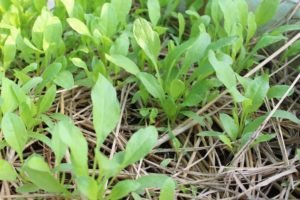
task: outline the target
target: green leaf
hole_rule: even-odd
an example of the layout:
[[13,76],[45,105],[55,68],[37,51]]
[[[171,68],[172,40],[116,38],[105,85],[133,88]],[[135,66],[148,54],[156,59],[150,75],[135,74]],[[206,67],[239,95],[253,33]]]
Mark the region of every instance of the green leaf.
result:
[[111,2],[114,9],[116,13],[118,18],[121,22],[125,24],[126,22],[126,18],[130,11],[132,4],[132,0],[112,0]]
[[251,105],[248,105],[246,109],[248,113],[256,112],[263,103],[264,99],[267,95],[267,93],[269,89],[269,78],[267,74],[264,74],[264,75],[257,77],[253,80],[249,82],[245,89],[245,97],[251,99],[252,103]]
[[63,30],[62,29],[62,25],[58,17],[52,17],[47,21],[47,25],[45,28],[43,35],[43,49],[44,51],[48,51],[48,49],[59,44],[60,43]]
[[64,134],[65,133],[61,133],[58,125],[57,125],[50,129],[51,136],[51,148],[55,155],[55,165],[57,166],[61,161],[65,155],[67,150],[67,144],[61,140],[61,138],[60,134]]
[[253,143],[252,145],[256,145],[261,143],[270,141],[271,140],[276,137],[276,134],[260,134]]
[[149,127],[138,130],[130,139],[127,144],[125,152],[125,154],[122,166],[127,166],[134,163],[139,160],[145,157],[155,146],[157,142],[158,134],[156,128],[152,126],[149,126]]
[[257,28],[256,22],[255,20],[255,16],[251,11],[248,15],[247,24],[247,33],[246,42],[247,44],[254,35],[255,35]]
[[18,102],[17,98],[16,98],[12,88],[13,87],[11,86],[16,84],[12,81],[4,77],[3,76],[2,80],[1,97],[3,100],[1,107],[1,109],[3,113],[10,112],[14,111],[18,106]]
[[260,26],[266,23],[273,18],[274,14],[275,15],[279,5],[280,1],[281,0],[262,0],[260,4],[258,6],[255,12],[256,23]]
[[59,134],[60,140],[66,145],[70,148],[71,154],[71,160],[72,166],[75,176],[79,177],[84,176],[88,176],[88,144],[79,128],[76,127],[71,120],[62,120],[57,124],[55,128],[57,128],[57,134]]
[[278,42],[284,39],[285,39],[287,38],[281,35],[277,35],[275,36],[267,34],[264,34],[258,41],[255,45],[252,51],[253,52],[257,52],[257,51],[270,45]]
[[14,39],[10,36],[6,39],[6,40],[2,49],[3,59],[3,65],[5,70],[8,69],[9,66],[12,61],[14,61],[14,60],[16,53],[16,43]]
[[179,79],[175,79],[171,82],[170,89],[170,94],[175,100],[182,95],[185,89],[185,85],[184,82]]
[[76,66],[83,69],[87,70],[88,68],[86,64],[82,59],[78,58],[71,58],[71,62]]
[[134,74],[132,75],[137,75],[140,71],[138,67],[133,61],[126,57],[122,55],[114,55],[116,54],[110,55],[106,54],[106,59],[108,60],[119,67],[123,68],[125,70],[129,73]]
[[211,131],[203,131],[199,133],[198,136],[211,137],[219,137],[222,133],[221,132]]
[[297,116],[290,112],[283,110],[276,110],[274,114],[273,113],[272,117],[277,117],[281,119],[287,119],[297,124],[300,124],[300,119],[297,118]]
[[110,132],[114,129],[118,122],[120,117],[120,107],[114,87],[112,85],[103,75],[99,74],[99,77],[95,85],[92,90],[91,96],[93,104],[93,122],[97,136],[97,144],[100,145],[102,144]]
[[226,135],[222,134],[218,136],[219,139],[231,149],[232,149],[231,141]]
[[201,116],[200,116],[194,112],[190,111],[183,111],[180,113],[192,119],[198,123],[202,126],[204,126],[202,127],[206,126],[204,122],[205,118]]
[[170,178],[168,179],[164,182],[164,183],[163,187],[162,187],[160,195],[159,200],[167,200],[176,199],[175,194],[176,185],[174,181]]
[[68,18],[67,21],[69,25],[70,25],[72,29],[76,31],[78,33],[82,35],[90,36],[91,38],[91,34],[88,28],[83,22],[78,19],[74,18]]
[[137,179],[137,182],[140,183],[140,186],[138,191],[139,193],[144,191],[145,189],[150,188],[157,188],[161,189],[164,185],[164,183],[170,178],[166,175],[162,174],[152,174],[144,176],[143,176]]
[[125,180],[117,183],[113,188],[109,196],[108,195],[108,199],[113,200],[122,199],[124,197],[128,196],[129,193],[132,192],[136,191],[140,186],[140,185],[137,181],[133,180]]
[[66,189],[59,182],[54,176],[51,172],[49,167],[47,163],[44,161],[42,157],[34,154],[27,159],[22,169],[28,177],[29,180],[33,183],[39,188],[52,193],[68,193]]
[[100,152],[96,152],[96,156],[98,163],[100,171],[103,175],[104,176],[108,178],[112,177],[117,176],[120,171],[121,169],[122,171],[122,167],[121,165],[123,160],[124,154],[124,152],[122,151],[114,155],[113,159],[109,159],[104,155]]
[[[283,97],[284,95],[288,90],[290,86],[288,85],[274,85],[276,86],[272,86],[269,90],[267,94],[267,96],[269,99],[274,98],[279,99]],[[292,95],[293,91],[291,91],[288,95],[288,96]]]
[[148,21],[142,18],[139,18],[134,21],[133,27],[133,31],[134,37],[138,44],[143,50],[148,57],[155,66],[156,64],[156,60],[160,52],[160,40],[158,34],[152,30],[151,26]]
[[22,159],[22,152],[24,149],[28,138],[28,134],[25,126],[21,118],[17,115],[13,113],[5,113],[2,119],[1,127],[3,132],[4,137],[6,141],[18,154],[21,159]]
[[228,135],[232,141],[235,141],[237,139],[238,135],[239,128],[235,123],[234,119],[229,116],[229,115],[222,113],[220,115],[220,120],[223,126],[224,130]]
[[76,182],[78,185],[79,190],[81,194],[85,197],[90,200],[97,200],[98,194],[98,186],[97,181],[92,178],[87,176],[88,177],[80,177],[76,179]]
[[240,102],[244,100],[244,98],[239,92],[236,88],[237,83],[235,73],[231,67],[232,61],[230,57],[224,54],[221,54],[219,59],[217,59],[216,54],[212,51],[210,51],[209,54],[209,61],[216,73],[217,77],[225,86],[232,95],[234,99],[236,102]]
[[15,181],[17,177],[17,174],[14,169],[12,165],[8,162],[6,160],[0,159],[0,180],[3,181]]
[[74,87],[74,80],[73,76],[71,72],[67,70],[63,70],[65,71],[62,71],[58,74],[57,75],[54,80],[55,83],[60,86],[64,88],[65,89],[72,89],[70,88]]
[[156,78],[151,74],[144,72],[140,72],[136,75],[142,83],[146,89],[154,98],[158,98],[161,101],[163,101],[165,97],[165,95],[163,89]]
[[150,20],[154,27],[155,26],[156,26],[161,16],[160,11],[160,4],[159,0],[148,0],[147,3],[148,13]]
[[38,113],[41,114],[49,110],[52,105],[53,101],[54,102],[56,95],[56,86],[54,85],[52,85],[46,92],[45,94],[41,99],[39,103],[38,109]]

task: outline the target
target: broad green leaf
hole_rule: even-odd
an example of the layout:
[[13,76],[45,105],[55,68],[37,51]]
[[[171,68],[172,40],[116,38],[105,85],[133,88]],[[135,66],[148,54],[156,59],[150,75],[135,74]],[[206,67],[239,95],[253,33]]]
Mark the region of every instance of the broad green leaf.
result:
[[76,182],[78,185],[79,190],[81,194],[85,197],[90,200],[97,200],[98,198],[98,186],[97,181],[92,178],[88,176],[84,177],[78,177],[76,180]]
[[214,50],[218,50],[224,47],[226,47],[234,44],[239,38],[238,36],[232,36],[228,37],[222,38],[210,44],[209,49]]
[[119,21],[119,19],[116,13],[116,11],[114,7],[111,3],[104,3],[101,10],[100,22],[99,24],[101,31],[102,34],[107,36],[110,37],[116,33],[118,27]]
[[56,95],[56,86],[54,85],[52,85],[46,92],[44,96],[41,99],[38,106],[38,113],[41,114],[49,110],[52,105],[53,101],[54,102]]
[[232,146],[231,141],[226,135],[222,134],[218,136],[219,139],[231,149],[232,149]]
[[300,25],[299,23],[295,23],[295,24],[282,25],[282,26],[277,27],[272,31],[272,35],[276,35],[281,34],[286,32],[295,31],[299,31],[300,29]]
[[104,176],[108,178],[112,177],[117,176],[120,171],[121,169],[122,171],[122,167],[121,165],[123,160],[124,154],[124,152],[122,151],[114,155],[113,159],[109,159],[104,155],[100,152],[96,152],[96,156],[98,163],[100,171],[103,175]]
[[112,85],[103,75],[99,74],[99,77],[95,85],[92,90],[91,96],[93,104],[93,122],[97,136],[97,144],[100,145],[102,144],[110,132],[114,129],[118,122],[120,117],[120,106],[117,97],[115,89]]
[[124,33],[120,35],[115,41],[112,45],[110,49],[110,55],[116,55],[114,54],[120,55],[127,56],[129,49],[130,43],[127,33]]
[[75,1],[76,0],[60,0],[63,4],[69,16],[70,17],[74,17]]
[[160,12],[160,4],[159,0],[148,0],[147,2],[148,14],[151,22],[153,26],[156,26],[159,20],[161,15]]
[[139,160],[145,157],[155,146],[157,142],[158,134],[156,128],[152,126],[149,126],[149,127],[138,130],[130,139],[127,143],[123,162],[122,166],[127,166],[134,163]]
[[51,137],[51,148],[55,155],[55,166],[57,166],[61,161],[65,155],[67,150],[67,144],[61,140],[61,138],[60,134],[64,134],[65,133],[61,133],[58,125],[57,125],[50,129]]
[[[276,86],[272,86],[269,90],[267,94],[268,99],[275,98],[279,99],[283,97],[284,95],[288,90],[290,86],[288,85],[274,85]],[[292,94],[293,92],[292,90],[288,95],[288,96]]]
[[82,59],[78,58],[74,57],[76,58],[71,58],[71,62],[76,66],[83,69],[87,70],[88,68],[86,64]]
[[165,95],[163,89],[156,78],[151,74],[144,72],[140,72],[136,75],[138,78],[142,83],[146,89],[154,98],[158,98],[161,101],[163,101],[165,97]]
[[15,171],[14,167],[8,162],[6,160],[0,159],[0,180],[3,181],[15,181],[17,177],[17,173]]
[[20,186],[21,187],[16,188],[16,191],[19,193],[28,193],[32,192],[33,193],[38,191],[39,189],[37,186],[31,183],[26,183]]
[[106,59],[108,60],[119,67],[123,68],[125,70],[130,73],[134,75],[137,75],[140,71],[138,67],[133,61],[126,57],[122,55],[114,55],[116,54],[110,55],[106,54]]
[[28,134],[25,126],[21,118],[17,115],[13,113],[5,113],[2,119],[1,127],[3,132],[4,137],[6,141],[18,154],[21,158],[22,160],[22,153],[25,147],[28,138]]
[[168,179],[164,182],[164,183],[163,187],[162,187],[160,195],[159,200],[167,200],[176,199],[175,193],[176,185],[174,181],[170,178]]
[[257,118],[253,120],[252,120],[248,123],[246,125],[243,132],[243,135],[249,133],[255,132],[263,122],[266,118],[266,116],[261,116]]
[[159,54],[160,50],[160,40],[158,34],[154,32],[149,22],[142,18],[139,18],[134,21],[133,27],[133,31],[134,37],[138,44],[143,50],[148,57],[155,66],[156,64],[156,60]]
[[291,57],[297,55],[298,55],[298,54],[300,51],[300,40],[297,40],[299,41],[294,42],[287,50],[284,54],[284,58]]
[[185,85],[184,82],[183,82],[179,79],[175,79],[171,82],[170,89],[170,94],[175,100],[182,95],[185,89]]
[[71,120],[63,120],[59,122],[55,128],[57,128],[57,134],[59,134],[60,140],[66,145],[70,148],[71,153],[71,157],[72,167],[74,171],[75,176],[79,177],[84,176],[88,176],[88,144],[79,128],[75,126]]
[[234,119],[229,116],[229,115],[222,113],[220,115],[220,120],[223,126],[224,130],[228,135],[232,141],[235,141],[237,139],[238,135],[239,128],[235,123]]
[[35,184],[38,188],[42,189],[48,192],[55,193],[68,193],[66,189],[59,182],[54,176],[51,172],[49,167],[47,163],[44,161],[42,157],[34,154],[27,159],[22,169],[25,173],[30,181]]
[[74,87],[74,80],[73,76],[71,72],[67,70],[63,70],[65,71],[62,71],[58,74],[57,75],[54,80],[55,83],[60,86],[64,88],[65,89],[72,89],[70,88]]
[[209,61],[216,73],[217,77],[225,86],[232,95],[234,99],[236,102],[240,102],[244,100],[244,98],[239,92],[236,87],[237,85],[236,76],[235,78],[235,73],[231,67],[232,61],[230,57],[224,54],[221,55],[220,58],[217,58],[215,53],[212,51],[210,51],[209,54]]
[[30,91],[30,90],[34,89],[37,85],[43,81],[44,80],[40,77],[34,77],[32,78],[28,81],[22,86],[22,90],[26,93],[29,93]]
[[140,185],[137,181],[133,180],[125,180],[117,183],[113,188],[109,196],[108,197],[109,200],[114,200],[121,199],[127,196],[128,196],[129,193],[132,192],[136,191],[140,186]]
[[14,111],[18,106],[18,101],[14,94],[12,87],[12,85],[14,85],[16,84],[12,81],[4,77],[2,79],[1,96],[1,97],[3,101],[1,107],[1,109],[3,113],[10,112]]
[[285,39],[287,38],[281,35],[277,35],[275,36],[267,34],[264,34],[258,41],[255,45],[252,51],[253,52],[257,52],[257,51],[270,45],[278,42],[284,39]]
[[252,105],[248,105],[246,109],[248,113],[251,113],[257,111],[264,101],[264,98],[266,98],[268,90],[269,90],[269,79],[267,74],[264,74],[264,75],[257,77],[248,84],[245,89],[245,97],[246,97],[252,100]]
[[121,22],[125,24],[126,22],[126,18],[129,13],[130,10],[132,5],[132,0],[112,0],[111,2],[114,9],[116,13],[118,18]]
[[300,119],[298,119],[298,117],[292,113],[284,110],[276,110],[274,114],[273,113],[272,117],[277,117],[281,119],[287,119],[297,124],[300,124]]
[[90,36],[91,38],[91,34],[88,28],[83,22],[78,19],[74,18],[68,18],[67,21],[71,28],[81,35],[82,35]]
[[9,66],[12,61],[14,61],[14,60],[16,53],[16,43],[14,39],[10,36],[6,39],[6,40],[2,49],[0,50],[2,50],[3,58],[3,63],[5,71],[7,69],[8,69]]
[[62,31],[62,26],[60,21],[58,17],[51,17],[48,21],[43,34],[43,49],[44,51],[48,51],[49,48],[58,45],[59,42],[60,43],[63,30]]
[[63,64],[55,62],[57,63],[53,63],[46,68],[42,75],[43,81],[43,83],[47,84],[48,82],[53,81],[53,80],[57,75],[61,69]]
[[273,18],[274,14],[275,15],[279,5],[280,1],[281,0],[262,0],[258,6],[255,12],[256,23],[260,26],[266,23]]

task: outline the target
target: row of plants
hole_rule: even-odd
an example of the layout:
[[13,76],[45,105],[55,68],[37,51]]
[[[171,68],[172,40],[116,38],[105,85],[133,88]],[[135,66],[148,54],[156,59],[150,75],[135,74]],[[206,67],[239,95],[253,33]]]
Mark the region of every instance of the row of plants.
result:
[[[252,78],[241,76],[264,58],[259,52],[264,48],[285,41],[285,32],[299,30],[299,25],[286,25],[262,34],[256,34],[258,29],[269,21],[277,10],[279,0],[263,0],[254,12],[249,11],[246,0],[181,1],[177,0],[113,0],[109,1],[103,0],[88,1],[84,0],[56,0],[54,9],[48,10],[46,0],[2,0],[0,4],[1,89],[0,180],[13,182],[17,193],[29,193],[41,190],[70,197],[79,195],[88,199],[120,199],[130,195],[135,199],[142,199],[147,188],[160,188],[159,199],[175,199],[176,182],[164,174],[152,174],[132,179],[118,181],[117,177],[122,170],[147,156],[157,144],[159,134],[155,125],[157,120],[163,121],[162,128],[172,136],[172,128],[185,117],[191,118],[202,124],[210,118],[196,115],[194,110],[204,106],[215,98],[225,89],[229,92],[233,100],[233,107],[230,113],[221,113],[219,117],[221,131],[202,131],[199,136],[218,137],[232,153],[240,149],[263,122],[267,115],[258,116],[256,112],[263,104],[265,99],[281,99],[289,89],[289,85],[269,85],[269,76],[267,71]],[[130,138],[124,151],[119,151],[110,159],[100,151],[107,137],[114,131],[121,118],[121,110],[116,88],[122,88],[129,84],[136,84],[136,92],[131,101],[131,105],[139,105],[140,118],[148,126],[137,131]],[[88,143],[79,127],[75,125],[71,118],[60,113],[49,112],[50,108],[56,104],[59,90],[70,90],[82,87],[91,89],[93,123],[96,136],[96,144],[93,148]],[[53,163],[47,163],[41,155],[35,154],[24,157],[24,152],[32,144],[37,142],[45,144],[55,156]],[[279,110],[272,117],[287,119],[299,124],[299,119],[290,112]],[[300,51],[298,41],[282,55],[282,60],[293,56]],[[274,138],[274,134],[264,133],[257,138],[253,145],[268,141]],[[9,151],[15,151],[18,157],[18,165],[12,165],[11,160],[6,160]],[[93,149],[94,160],[88,160],[89,148]],[[172,140],[176,148],[176,139]]]

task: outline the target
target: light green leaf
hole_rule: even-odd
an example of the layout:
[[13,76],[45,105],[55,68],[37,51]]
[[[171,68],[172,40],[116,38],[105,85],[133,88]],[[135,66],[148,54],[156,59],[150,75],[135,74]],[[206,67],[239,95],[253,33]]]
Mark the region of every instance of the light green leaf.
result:
[[160,195],[159,200],[169,200],[176,199],[175,194],[176,185],[174,181],[170,178],[168,179],[164,182],[164,183],[163,187],[162,187]]
[[57,75],[54,80],[55,83],[60,86],[64,88],[65,89],[72,89],[70,88],[74,87],[74,80],[73,76],[71,72],[67,70],[63,70],[65,71],[62,71],[58,74]]
[[86,176],[87,177],[80,177],[76,179],[76,182],[78,185],[79,190],[81,194],[85,197],[90,200],[97,200],[98,192],[98,186],[97,181],[90,177]]
[[140,71],[138,67],[133,61],[126,57],[122,55],[115,55],[117,54],[110,55],[106,54],[106,59],[108,60],[119,67],[123,68],[125,70],[130,73],[134,75],[137,75]]
[[[275,98],[279,99],[283,97],[284,95],[288,90],[290,86],[288,85],[274,85],[276,86],[272,86],[269,90],[267,94],[268,99]],[[292,91],[287,95],[289,96],[294,92]]]
[[144,72],[140,72],[136,75],[142,83],[146,89],[154,98],[158,98],[161,101],[163,101],[165,97],[165,95],[163,89],[156,78],[151,74]]
[[67,150],[67,144],[61,140],[61,138],[60,134],[64,134],[65,133],[61,133],[58,125],[55,125],[54,127],[50,129],[51,136],[51,148],[53,151],[55,155],[55,165],[57,166],[61,161],[65,155]]
[[270,141],[271,140],[276,137],[276,134],[260,134],[253,143],[252,146],[253,144],[253,146],[261,143]]
[[3,181],[12,181],[16,180],[17,176],[17,172],[16,174],[15,170],[11,164],[5,160],[1,159],[0,160],[0,180]]
[[249,82],[245,89],[245,97],[251,99],[252,103],[252,105],[249,105],[245,107],[248,113],[256,112],[263,103],[264,99],[267,95],[267,93],[269,89],[269,79],[267,74],[264,74],[264,75],[257,77],[253,80]]
[[185,85],[184,82],[183,82],[179,79],[175,79],[171,82],[170,89],[170,94],[175,100],[182,95],[185,89]]
[[38,113],[41,114],[49,110],[52,105],[53,101],[54,102],[56,95],[56,86],[54,85],[52,85],[46,92],[45,94],[41,99],[39,103],[38,109]]
[[247,44],[254,35],[255,35],[257,28],[256,22],[255,20],[255,16],[251,11],[248,15],[247,24],[247,33],[246,42]]
[[145,189],[150,188],[157,188],[161,189],[164,185],[164,183],[170,178],[166,175],[162,174],[152,174],[144,176],[143,176],[137,179],[137,183],[138,181],[140,184],[139,191],[137,192],[143,192]]
[[148,13],[150,20],[154,27],[155,26],[156,26],[159,20],[161,15],[160,10],[160,4],[159,0],[148,0],[147,3]]
[[3,101],[1,107],[3,113],[10,112],[14,111],[18,106],[18,102],[17,98],[16,98],[12,88],[13,87],[11,86],[16,84],[12,81],[4,77],[2,79],[1,96],[1,97]]
[[2,50],[3,58],[3,63],[5,71],[7,69],[8,69],[9,66],[12,61],[14,61],[14,60],[16,53],[16,43],[14,39],[10,36],[6,39],[6,40],[2,49],[0,50]]
[[47,21],[47,25],[45,28],[43,35],[43,50],[46,51],[51,47],[58,45],[60,43],[62,34],[62,25],[58,17],[52,17]]
[[71,161],[75,176],[79,177],[82,176],[88,176],[88,164],[87,166],[88,158],[88,144],[79,128],[75,126],[71,120],[62,120],[57,124],[55,128],[57,128],[57,134],[59,134],[60,140],[71,149]]
[[258,6],[255,12],[256,23],[260,26],[266,23],[271,19],[272,19],[274,15],[275,15],[279,5],[280,1],[281,0],[262,0],[260,4]]
[[140,185],[137,181],[133,180],[125,180],[117,183],[113,188],[109,196],[108,195],[108,199],[113,200],[122,199],[122,198],[127,196],[130,192],[133,192],[137,190],[140,186]]
[[198,136],[213,137],[219,137],[219,135],[223,134],[221,132],[211,131],[203,131],[199,133]]
[[235,123],[234,119],[229,116],[229,115],[222,113],[220,115],[220,120],[223,126],[224,130],[228,135],[232,141],[235,141],[237,139],[238,135],[239,128],[238,127]]
[[83,22],[78,19],[74,18],[68,18],[67,21],[69,25],[70,25],[72,29],[76,31],[78,33],[82,35],[90,36],[91,38],[91,34],[88,28]]
[[180,112],[180,113],[192,119],[198,123],[202,126],[203,126],[203,127],[207,125],[204,123],[204,117],[202,116],[200,116],[194,112],[190,111],[184,111]]
[[290,112],[283,110],[278,110],[271,116],[273,117],[277,117],[281,119],[287,119],[297,124],[300,124],[300,119],[297,118],[297,116]]
[[237,83],[235,73],[231,67],[232,62],[231,58],[227,55],[223,54],[222,53],[218,59],[213,51],[209,51],[209,56],[208,56],[210,64],[211,64],[215,71],[218,79],[223,83],[228,90],[233,96],[233,97],[236,102],[240,102],[244,100],[244,98],[239,92],[236,88]]
[[112,0],[111,2],[114,9],[116,13],[119,20],[123,23],[127,22],[126,21],[126,18],[129,13],[130,10],[132,5],[132,0]]
[[222,134],[218,136],[219,139],[231,149],[232,149],[231,141],[226,135]]
[[1,127],[3,132],[4,137],[6,141],[18,154],[21,159],[22,159],[22,152],[24,149],[28,138],[28,134],[25,126],[21,118],[17,115],[13,113],[5,113],[2,119]]
[[67,191],[59,182],[54,176],[51,172],[49,167],[42,157],[34,154],[27,159],[22,169],[28,177],[29,180],[33,183],[39,188],[52,193],[68,193]]
[[273,36],[275,35],[264,34],[258,41],[255,45],[252,51],[253,52],[257,52],[257,51],[270,45],[278,42],[284,39],[285,39],[287,38],[281,35],[279,35]]
[[125,154],[122,166],[127,166],[134,163],[139,160],[145,157],[155,146],[157,142],[158,134],[156,128],[152,126],[149,126],[149,127],[141,129],[135,133],[134,134],[130,139],[127,144],[125,152]]
[[142,18],[139,18],[134,21],[133,27],[133,31],[134,37],[138,44],[143,50],[148,57],[155,66],[156,64],[156,60],[159,54],[160,50],[160,40],[158,34],[154,32],[149,22]]
[[78,58],[71,58],[71,62],[76,66],[85,70],[89,69],[88,68],[86,64],[82,59]]
[[115,127],[119,120],[120,116],[120,106],[117,97],[115,89],[112,85],[103,75],[99,74],[99,77],[95,85],[92,90],[91,96],[93,104],[93,122],[97,136],[97,144],[100,145],[102,144],[108,135]]

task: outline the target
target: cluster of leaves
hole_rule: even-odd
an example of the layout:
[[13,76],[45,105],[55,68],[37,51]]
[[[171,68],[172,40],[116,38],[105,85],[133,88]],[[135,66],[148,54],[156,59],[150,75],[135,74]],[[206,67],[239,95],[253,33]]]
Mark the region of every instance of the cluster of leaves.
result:
[[[89,1],[85,0],[56,0],[54,10],[48,10],[46,0],[1,0],[0,4],[1,90],[0,115],[1,119],[0,150],[11,149],[17,153],[21,163],[20,167],[13,167],[7,160],[0,158],[0,180],[9,181],[19,181],[17,191],[21,193],[41,190],[67,195],[80,195],[90,199],[120,199],[131,193],[135,199],[140,199],[145,188],[161,188],[160,199],[174,199],[175,184],[173,180],[164,175],[157,174],[145,176],[134,180],[115,181],[117,176],[122,170],[146,156],[157,143],[158,134],[156,128],[152,126],[140,129],[130,138],[124,151],[116,153],[112,159],[107,158],[100,150],[101,146],[120,120],[120,107],[113,84],[120,86],[130,83],[137,83],[138,90],[132,100],[132,104],[138,101],[141,106],[140,114],[154,124],[159,113],[165,114],[169,126],[173,126],[181,116],[188,116],[202,122],[203,118],[190,111],[192,108],[204,105],[220,93],[220,87],[225,86],[233,97],[235,105],[231,116],[221,113],[220,118],[225,133],[205,132],[201,135],[216,136],[232,149],[231,141],[241,140],[241,144],[250,137],[265,118],[261,117],[252,121],[253,113],[262,105],[264,98],[281,98],[289,86],[283,85],[269,87],[268,75],[259,76],[253,79],[246,79],[238,75],[242,70],[249,69],[262,58],[257,54],[261,49],[285,39],[283,33],[300,28],[293,25],[282,27],[258,37],[257,43],[253,46],[250,42],[259,27],[266,23],[275,13],[280,0],[263,0],[255,12],[249,11],[245,0],[214,0],[207,2],[200,0],[195,1],[163,0],[110,0]],[[55,102],[58,87],[68,90],[77,86],[92,88],[91,97],[93,104],[93,122],[97,138],[93,161],[88,161],[88,144],[82,133],[66,115],[47,112]],[[34,141],[40,141],[49,147],[55,156],[54,166],[48,165],[41,156],[35,154],[25,158],[23,151]],[[280,110],[274,117],[283,117],[299,122],[292,114]],[[292,48],[283,56],[287,57],[295,54],[297,46]],[[274,135],[263,135],[257,142],[270,140]],[[243,95],[237,88],[237,80],[244,87]],[[71,173],[71,181],[65,178]],[[63,159],[70,156],[70,160]]]

